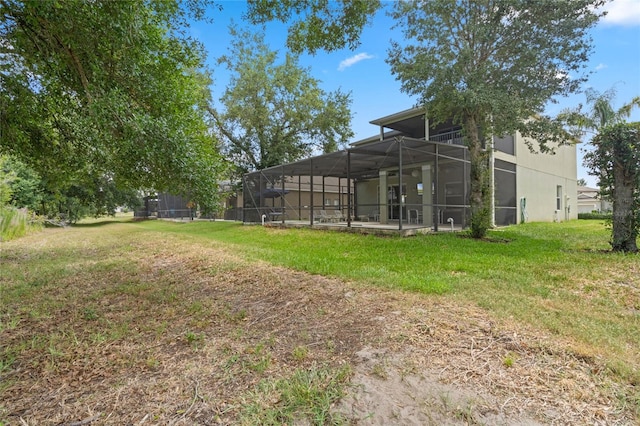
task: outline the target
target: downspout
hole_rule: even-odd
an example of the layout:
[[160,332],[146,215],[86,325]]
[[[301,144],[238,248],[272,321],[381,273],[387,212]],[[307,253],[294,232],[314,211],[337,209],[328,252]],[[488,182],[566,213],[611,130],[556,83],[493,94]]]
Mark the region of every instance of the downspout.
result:
[[425,111],[425,141],[429,141],[430,136],[429,127],[429,120]]

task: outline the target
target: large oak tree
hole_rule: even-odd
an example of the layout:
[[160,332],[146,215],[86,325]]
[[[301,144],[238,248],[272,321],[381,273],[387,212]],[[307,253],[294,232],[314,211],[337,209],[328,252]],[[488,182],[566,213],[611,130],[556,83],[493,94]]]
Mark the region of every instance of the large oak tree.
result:
[[309,70],[300,66],[297,54],[287,53],[281,58],[263,42],[263,35],[232,30],[233,41],[228,54],[220,58],[219,63],[225,65],[231,72],[231,80],[221,99],[221,107],[210,109],[217,129],[221,135],[228,158],[233,161],[241,172],[257,170],[300,159],[315,152],[333,152],[354,135],[351,129],[350,96],[340,91],[326,92],[320,88],[320,81],[312,77]]
[[603,0],[579,0],[567,1],[545,0],[429,0],[397,2],[393,15],[407,39],[391,44],[388,61],[406,93],[418,96],[427,108],[430,119],[435,123],[452,119],[462,127],[471,162],[470,202],[472,211],[471,226],[473,237],[483,237],[490,226],[489,152],[491,136],[521,132],[526,135],[540,136],[548,133],[556,138],[560,129],[550,126],[546,128],[540,124],[553,124],[551,120],[531,119],[541,116],[547,103],[556,96],[574,93],[586,78],[585,65],[593,46],[587,31],[599,20],[597,8],[603,4]]
[[[207,0],[190,2],[188,8],[178,0],[151,2],[139,0],[117,1],[78,1],[74,0],[40,1],[0,0],[0,123],[2,134],[0,150],[20,158],[34,168],[46,182],[48,192],[65,191],[74,186],[87,187],[107,182],[121,188],[171,191],[190,195],[206,206],[213,207],[217,194],[217,178],[223,165],[207,127],[205,114],[208,97],[207,80],[200,73],[204,63],[204,54],[200,44],[189,38],[184,30],[189,20],[202,15],[207,5]],[[100,187],[95,187],[91,193],[100,194]]]
[[271,21],[279,21],[289,24],[287,43],[290,50],[295,53],[308,52],[314,55],[318,50],[333,51],[344,48],[355,49],[360,43],[360,35],[364,26],[368,24],[375,13],[381,6],[380,0],[248,0],[248,10],[247,17],[253,24],[259,24]]

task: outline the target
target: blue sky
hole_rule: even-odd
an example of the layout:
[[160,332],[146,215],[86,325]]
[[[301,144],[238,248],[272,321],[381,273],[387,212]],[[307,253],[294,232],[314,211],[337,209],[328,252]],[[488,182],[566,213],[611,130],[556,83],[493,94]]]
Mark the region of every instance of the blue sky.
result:
[[[340,90],[351,93],[352,127],[355,134],[354,141],[376,134],[378,130],[369,121],[415,106],[417,100],[401,92],[399,83],[391,73],[389,65],[385,62],[390,39],[401,41],[403,35],[397,30],[392,29],[393,21],[381,10],[375,17],[373,23],[363,31],[360,46],[355,50],[343,50],[331,53],[319,53],[314,56],[304,55],[300,58],[300,65],[309,68],[313,77],[321,81],[321,87],[326,91]],[[601,92],[613,87],[617,90],[616,107],[640,94],[640,0],[615,0],[606,6],[609,13],[591,32],[594,43],[594,50],[587,67],[593,72],[584,87],[592,87]],[[204,43],[215,82],[212,89],[215,102],[221,96],[229,79],[228,72],[215,64],[216,59],[226,53],[230,42],[229,25],[252,29],[250,25],[241,19],[247,8],[244,1],[218,1],[223,10],[213,9],[210,14],[214,23],[195,23],[191,29],[193,36]],[[272,50],[286,51],[286,26],[278,23],[271,23],[266,26],[266,40]],[[558,99],[559,103],[549,105],[547,112],[552,115],[567,107],[573,107],[584,100],[584,95],[579,94],[568,98]],[[595,186],[596,181],[582,166],[582,146],[579,150],[578,178],[585,178],[590,186]],[[640,121],[640,110],[634,110],[631,120]],[[391,2],[385,2],[386,9],[392,6]]]

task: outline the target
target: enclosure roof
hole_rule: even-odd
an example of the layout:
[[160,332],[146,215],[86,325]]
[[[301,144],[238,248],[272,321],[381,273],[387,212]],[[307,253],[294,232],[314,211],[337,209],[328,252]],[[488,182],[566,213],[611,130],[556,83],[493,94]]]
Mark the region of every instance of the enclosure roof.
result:
[[436,145],[440,145],[440,154],[461,158],[463,146],[445,144],[402,136],[380,140],[374,140],[366,144],[353,146],[351,148],[261,170],[249,174],[249,176],[261,173],[266,176],[319,176],[343,178],[362,179],[377,177],[380,170],[398,167],[400,160],[400,147],[402,151],[402,163],[406,166],[413,164],[425,163],[434,158],[436,150]]

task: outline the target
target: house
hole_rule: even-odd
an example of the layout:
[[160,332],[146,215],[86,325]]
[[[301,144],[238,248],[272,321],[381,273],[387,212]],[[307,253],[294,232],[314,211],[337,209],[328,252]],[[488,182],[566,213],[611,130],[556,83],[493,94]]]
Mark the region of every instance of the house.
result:
[[612,207],[611,203],[600,198],[598,189],[584,186],[577,186],[578,213],[589,213],[596,212],[601,213],[611,211]]
[[192,219],[195,212],[190,206],[188,199],[183,196],[162,192],[156,194],[150,195],[143,198],[143,207],[134,212],[135,217],[145,218],[152,217],[171,219]]
[[[379,130],[377,135],[352,143],[348,149],[273,167],[244,175],[243,183],[244,222],[259,222],[268,209],[277,209],[278,220],[308,220],[314,226],[314,211],[328,207],[343,212],[348,227],[353,220],[363,226],[370,222],[397,227],[401,230],[407,226],[435,229],[450,225],[462,228],[468,226],[470,217],[469,196],[470,163],[468,150],[463,144],[461,129],[451,122],[431,125],[424,108],[414,108],[371,121]],[[562,221],[577,218],[577,158],[575,145],[560,146],[553,155],[532,153],[521,134],[492,138],[491,160],[493,222],[499,226],[528,221]],[[268,190],[278,188],[280,193],[268,197]],[[329,178],[333,184],[326,185]]]

